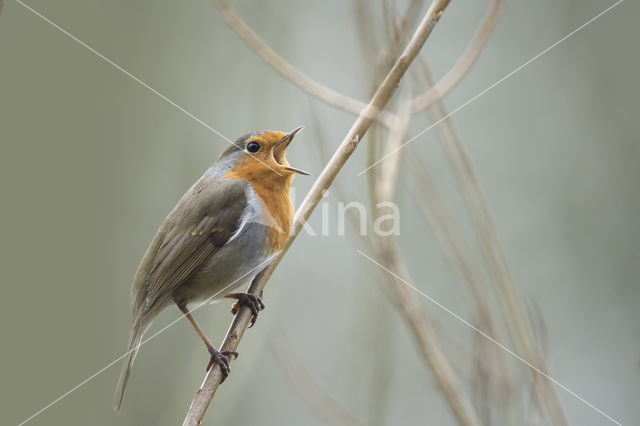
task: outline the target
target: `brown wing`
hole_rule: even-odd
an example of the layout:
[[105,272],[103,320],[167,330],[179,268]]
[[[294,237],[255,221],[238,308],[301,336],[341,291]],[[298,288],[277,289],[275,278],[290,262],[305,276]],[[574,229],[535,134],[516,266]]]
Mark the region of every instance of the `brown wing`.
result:
[[157,239],[152,245],[155,249],[148,252],[140,267],[148,270],[143,275],[144,283],[139,283],[144,290],[136,302],[136,311],[145,315],[158,304],[171,296],[172,292],[196,272],[207,258],[211,256],[229,240],[240,224],[242,214],[247,204],[244,181],[235,179],[214,180],[204,177],[186,193],[165,221],[158,232]]

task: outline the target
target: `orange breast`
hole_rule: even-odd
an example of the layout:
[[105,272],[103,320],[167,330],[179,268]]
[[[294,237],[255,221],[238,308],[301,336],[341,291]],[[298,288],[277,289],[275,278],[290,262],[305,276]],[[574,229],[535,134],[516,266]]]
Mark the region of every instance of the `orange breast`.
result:
[[255,173],[252,167],[247,167],[247,163],[237,166],[232,170],[226,173],[225,177],[243,179],[249,182],[258,196],[263,206],[263,217],[266,228],[267,226],[269,244],[268,249],[270,254],[276,252],[283,248],[289,235],[292,223],[294,211],[292,202],[289,195],[293,176],[278,176],[274,173]]

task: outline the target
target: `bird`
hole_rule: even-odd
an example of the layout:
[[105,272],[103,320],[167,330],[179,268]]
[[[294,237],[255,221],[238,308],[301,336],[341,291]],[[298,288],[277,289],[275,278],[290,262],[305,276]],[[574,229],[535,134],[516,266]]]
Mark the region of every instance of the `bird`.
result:
[[264,306],[260,297],[247,293],[227,293],[249,281],[268,266],[283,249],[288,238],[293,219],[293,204],[289,194],[294,174],[309,175],[304,171],[290,166],[286,158],[286,151],[293,138],[303,127],[298,127],[289,132],[273,131],[254,131],[244,134],[231,144],[182,197],[160,226],[141,261],[133,279],[131,294],[132,319],[130,335],[114,399],[114,410],[120,410],[133,363],[142,341],[143,335],[159,312],[175,303],[191,324],[204,343],[210,355],[207,371],[215,364],[220,365],[224,380],[230,372],[229,358],[238,356],[237,352],[216,350],[189,311],[188,304],[198,301],[212,301],[223,297],[237,300],[231,311],[235,315],[244,304],[252,311],[251,326]]

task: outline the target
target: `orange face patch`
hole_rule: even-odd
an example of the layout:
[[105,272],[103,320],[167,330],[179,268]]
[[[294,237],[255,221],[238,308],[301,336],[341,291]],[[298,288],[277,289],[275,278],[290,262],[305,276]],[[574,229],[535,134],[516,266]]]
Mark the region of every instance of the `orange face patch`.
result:
[[283,139],[288,133],[277,131],[267,132],[261,133],[251,138],[249,141],[254,141],[259,143],[265,147],[270,149],[277,143]]
[[286,159],[286,153],[287,143],[281,144],[283,140],[288,134],[284,132],[274,131],[259,134],[251,138],[248,143],[254,142],[260,144],[260,151],[251,154],[256,161],[260,161],[269,166],[281,174],[285,174],[289,172],[282,170],[283,165],[285,167],[289,165]]

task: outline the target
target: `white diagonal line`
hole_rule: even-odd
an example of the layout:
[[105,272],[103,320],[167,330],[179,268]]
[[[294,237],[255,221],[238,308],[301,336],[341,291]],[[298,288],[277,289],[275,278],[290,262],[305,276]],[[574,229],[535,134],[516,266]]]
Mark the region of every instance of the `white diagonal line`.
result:
[[358,249],[355,249],[358,253],[369,260],[404,284],[420,294],[427,299],[481,335],[486,338],[511,355],[541,375],[545,377],[562,389],[617,425],[622,426],[622,424],[585,399],[580,396],[570,389],[553,378],[543,371],[536,367],[528,361],[514,352],[504,345],[470,323],[459,315],[428,295],[423,292],[410,283],[406,281],[384,266]]
[[[70,33],[37,11],[20,0],[15,1],[72,39],[92,52],[96,55],[116,68],[120,71],[140,84],[147,89],[175,107],[211,131],[225,140],[232,145],[236,146],[242,150],[242,148],[237,145],[223,134],[205,122],[152,87],[116,63]],[[247,152],[247,154],[273,171],[280,176],[282,174],[252,154]]]
[[[141,342],[139,346],[128,351],[123,354],[73,387],[20,423],[18,426],[22,426],[63,399],[78,389],[124,358],[132,351],[137,349],[169,328],[187,315],[183,314],[160,330]],[[231,283],[190,310],[190,312],[194,312],[202,306],[208,303],[217,296],[222,293],[230,287],[238,282],[254,271],[271,261],[273,257],[270,257]]]
[[625,0],[619,0],[574,30],[521,65],[503,77],[498,80],[482,91],[438,120],[428,127],[396,148],[389,152],[377,161],[358,173],[357,176],[360,176],[403,148],[407,145],[433,128],[448,118],[461,110],[524,68],[584,28],[623,2]]

